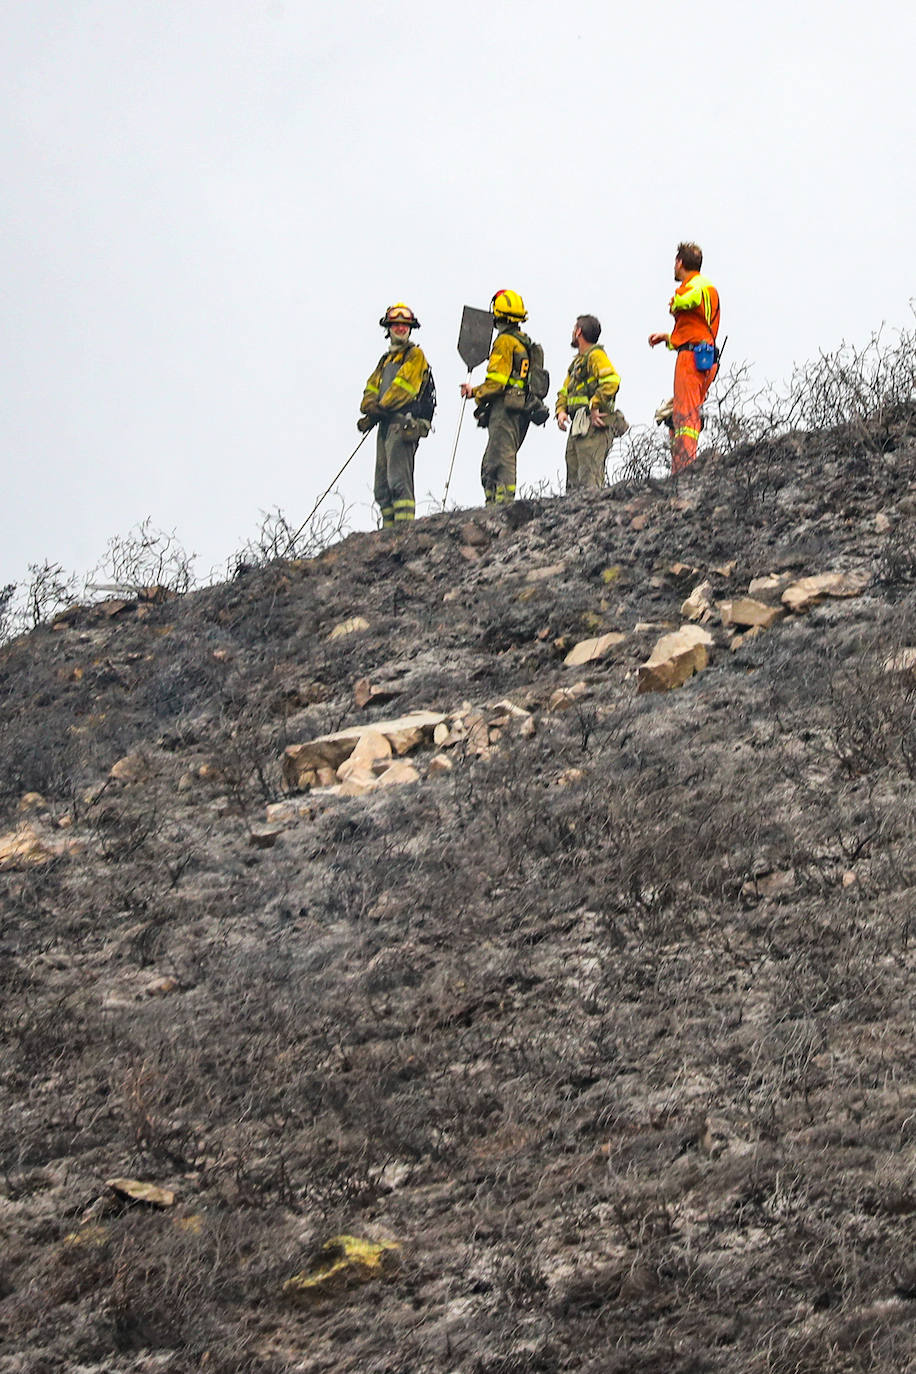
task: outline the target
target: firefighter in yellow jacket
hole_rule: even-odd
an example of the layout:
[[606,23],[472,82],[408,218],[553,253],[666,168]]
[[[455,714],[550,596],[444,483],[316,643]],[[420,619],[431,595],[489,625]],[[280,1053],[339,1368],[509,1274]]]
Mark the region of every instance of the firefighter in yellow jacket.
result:
[[389,347],[368,379],[360,407],[362,414],[357,426],[362,433],[378,424],[374,494],[381,511],[383,529],[415,519],[414,462],[419,439],[429,433],[430,421],[414,416],[411,407],[416,407],[429,371],[428,363],[422,350],[411,342],[411,332],[421,326],[411,309],[402,302],[389,307],[378,323],[386,330]]
[[516,499],[517,454],[527,432],[530,420],[526,407],[526,379],[528,371],[530,339],[518,328],[527,318],[524,302],[517,292],[500,289],[490,303],[498,333],[493,343],[484,382],[475,388],[468,383],[462,384],[461,395],[475,398],[478,422],[488,430],[488,440],[481,465],[481,479],[487,504],[502,504]]
[[566,449],[567,492],[584,488],[603,488],[606,484],[605,466],[613,438],[619,430],[615,425],[615,398],[620,385],[620,378],[604,349],[598,344],[602,325],[594,315],[587,314],[578,316],[573,329],[571,345],[577,352],[557,397],[556,416],[558,427],[564,431],[570,426]]

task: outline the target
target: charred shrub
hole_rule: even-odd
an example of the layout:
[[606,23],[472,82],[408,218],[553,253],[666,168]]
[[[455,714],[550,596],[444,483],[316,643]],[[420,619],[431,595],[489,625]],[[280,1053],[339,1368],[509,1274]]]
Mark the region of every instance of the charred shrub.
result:
[[110,1335],[110,1349],[130,1352],[145,1347],[162,1350],[179,1348],[200,1357],[213,1339],[222,1346],[235,1332],[234,1312],[261,1296],[264,1288],[263,1259],[259,1257],[259,1221],[243,1211],[233,1217],[215,1213],[178,1220],[132,1214],[125,1218],[117,1241],[111,1245],[109,1282],[102,1320]]
[[61,713],[49,711],[43,723],[45,728],[37,729],[34,722],[21,718],[0,726],[0,806],[13,804],[26,792],[37,792],[48,799],[60,799],[70,795],[80,774],[81,751],[72,733],[69,720]]
[[137,592],[149,587],[160,586],[179,594],[188,592],[194,583],[193,564],[197,555],[187,553],[178,540],[174,531],[168,532],[157,529],[152,525],[151,517],[147,517],[124,536],[115,536],[110,539],[104,557],[91,575],[94,581],[112,584],[101,589],[123,592]]
[[878,561],[877,574],[879,581],[888,587],[907,586],[916,582],[916,547],[913,542],[912,529],[900,524],[890,532],[885,542]]
[[223,674],[219,665],[203,656],[198,643],[183,646],[174,646],[174,654],[160,656],[138,691],[140,709],[147,707],[157,720],[170,719],[184,712],[188,712],[209,701],[218,689]]
[[864,776],[883,766],[902,771],[911,779],[916,778],[916,677],[899,656],[883,662],[875,662],[873,657],[834,674],[828,688],[830,708],[828,738],[832,752],[846,773],[851,777]]

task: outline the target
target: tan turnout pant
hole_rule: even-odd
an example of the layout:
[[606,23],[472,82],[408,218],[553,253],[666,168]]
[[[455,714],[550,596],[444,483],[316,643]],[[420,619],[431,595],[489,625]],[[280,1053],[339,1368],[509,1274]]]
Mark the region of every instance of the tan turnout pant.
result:
[[498,396],[489,404],[488,439],[481,466],[481,479],[487,504],[500,504],[513,501],[516,495],[517,453],[526,435],[529,424],[529,416],[523,411],[507,409],[502,396]]
[[415,518],[414,466],[419,435],[406,437],[401,422],[393,421],[378,427],[374,489],[374,497],[381,510],[383,529]]
[[606,486],[606,463],[611,444],[611,436],[609,429],[593,428],[583,435],[568,434],[565,457],[567,470],[566,492],[579,489],[590,488],[600,489]]

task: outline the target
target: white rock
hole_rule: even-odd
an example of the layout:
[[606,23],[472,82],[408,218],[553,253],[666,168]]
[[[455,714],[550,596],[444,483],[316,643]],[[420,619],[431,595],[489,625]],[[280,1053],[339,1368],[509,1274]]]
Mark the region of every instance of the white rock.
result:
[[308,808],[301,803],[291,800],[287,800],[276,803],[267,804],[265,815],[266,823],[277,825],[293,823],[308,815]]
[[354,769],[349,775],[345,781],[339,784],[336,790],[341,796],[358,796],[374,790],[378,785],[378,780],[371,770],[365,768],[361,769]]
[[853,597],[861,594],[870,583],[872,576],[868,569],[859,569],[854,571],[827,573],[804,578],[793,583],[783,592],[781,600],[793,613],[800,613],[826,597],[839,598]]
[[63,855],[80,852],[84,847],[84,843],[75,838],[45,835],[32,825],[22,824],[14,831],[0,835],[0,871],[18,870],[41,865]]
[[359,616],[348,619],[336,625],[328,636],[329,640],[336,640],[369,629],[369,623],[365,618]]
[[416,768],[406,760],[400,759],[390,764],[377,778],[377,786],[382,787],[412,783],[419,781],[420,776]]
[[133,783],[141,781],[148,777],[150,770],[147,760],[139,752],[122,757],[110,769],[109,775],[111,779],[127,783]]
[[564,662],[565,666],[579,666],[600,659],[614,647],[625,639],[625,635],[618,632],[610,632],[600,636],[580,641],[566,656]]
[[531,569],[527,572],[525,580],[529,583],[533,583],[548,580],[561,574],[565,571],[565,563],[558,563]]
[[717,603],[723,626],[759,627],[764,629],[770,627],[774,621],[782,617],[784,612],[781,607],[771,606],[750,597],[742,597]]
[[786,573],[775,573],[752,579],[748,587],[748,595],[759,600],[765,600],[770,597],[779,597],[792,580],[791,574]]
[[884,670],[888,672],[909,673],[916,669],[916,647],[904,647],[898,653],[884,661]]
[[548,711],[562,712],[573,708],[578,701],[589,695],[588,685],[582,680],[570,687],[557,689],[550,697],[548,703]]
[[681,616],[690,621],[698,621],[704,617],[708,618],[712,611],[712,584],[706,580],[693,589],[681,606]]
[[336,770],[336,779],[342,782],[354,771],[372,771],[377,760],[390,760],[392,753],[391,744],[384,734],[375,729],[367,729],[359,738],[351,754]]
[[660,637],[647,662],[639,667],[637,692],[641,693],[670,690],[683,684],[689,677],[706,668],[708,661],[708,648],[714,642],[709,632],[696,625],[685,625],[678,632]]
[[417,712],[394,720],[355,726],[300,744],[288,746],[284,753],[283,778],[286,787],[293,789],[314,785],[318,770],[324,768],[336,770],[353,752],[362,736],[369,731],[384,736],[395,754],[404,754],[421,743],[431,741],[437,725],[445,722],[445,716],[440,713]]

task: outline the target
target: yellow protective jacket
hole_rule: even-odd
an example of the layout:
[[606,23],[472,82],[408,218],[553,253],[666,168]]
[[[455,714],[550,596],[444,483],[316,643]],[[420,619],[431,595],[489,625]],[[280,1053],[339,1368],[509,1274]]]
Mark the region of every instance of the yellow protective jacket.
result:
[[620,385],[620,377],[601,345],[593,344],[586,352],[575,356],[556,399],[556,413],[567,412],[577,407],[588,405],[593,409],[603,412],[613,411],[615,407],[615,397]]
[[422,350],[416,345],[409,343],[385,353],[367,381],[360,407],[361,412],[365,414],[381,411],[395,412],[408,409],[419,393],[428,371],[428,363]]
[[475,401],[486,403],[511,388],[524,389],[529,366],[528,346],[531,342],[525,334],[514,331],[513,327],[507,326],[498,333],[493,343],[484,382],[472,390]]

